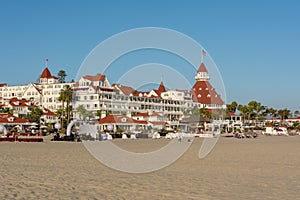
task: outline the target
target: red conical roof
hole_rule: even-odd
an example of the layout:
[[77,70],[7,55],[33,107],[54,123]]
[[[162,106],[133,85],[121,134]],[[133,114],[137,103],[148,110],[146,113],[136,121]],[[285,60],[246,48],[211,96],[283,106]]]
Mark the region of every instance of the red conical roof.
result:
[[208,72],[204,64],[205,63],[201,63],[201,64],[198,69],[197,73],[200,72],[207,72],[208,74]]
[[212,104],[223,105],[224,103],[220,96],[208,81],[197,81],[193,86],[191,90],[191,92],[193,95],[193,101],[196,102],[203,104]]
[[166,92],[165,86],[164,86],[163,82],[161,82],[157,90],[154,91],[159,95],[161,95],[162,92]]
[[48,68],[46,67],[43,71],[40,77],[41,78],[57,78],[54,76],[52,76]]

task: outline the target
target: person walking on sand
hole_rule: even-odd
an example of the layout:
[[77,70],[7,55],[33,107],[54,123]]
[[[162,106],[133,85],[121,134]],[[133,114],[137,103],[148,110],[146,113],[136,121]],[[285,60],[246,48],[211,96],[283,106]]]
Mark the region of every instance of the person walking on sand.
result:
[[178,136],[178,141],[181,142],[182,140],[182,134],[180,133],[179,132],[177,138]]

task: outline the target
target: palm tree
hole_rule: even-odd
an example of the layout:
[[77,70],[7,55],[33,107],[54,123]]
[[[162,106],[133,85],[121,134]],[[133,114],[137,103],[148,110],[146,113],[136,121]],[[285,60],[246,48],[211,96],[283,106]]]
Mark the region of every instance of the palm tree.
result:
[[98,118],[99,116],[99,120],[100,119],[102,115],[102,111],[101,110],[97,110],[96,115]]
[[66,107],[67,115],[67,123],[71,122],[70,121],[70,115],[72,110],[72,106],[70,106],[71,101],[72,103],[73,95],[73,89],[68,85],[67,85],[64,90],[65,96]]
[[88,118],[94,117],[93,113],[91,111],[87,111],[83,105],[79,105],[76,109],[76,111],[79,115],[79,118],[85,121],[87,117]]
[[60,70],[57,75],[58,79],[58,82],[61,83],[65,83],[65,78],[67,75],[65,71],[64,70]]
[[57,109],[57,111],[55,113],[56,117],[61,120],[62,118],[62,109]]
[[234,101],[230,104],[228,104],[226,105],[228,112],[235,113],[238,105],[236,101]]
[[200,118],[206,119],[211,117],[211,114],[206,107],[203,107],[199,109],[200,119],[202,119]]
[[295,111],[294,112],[294,117],[297,117],[299,115],[299,111],[297,110]]
[[7,108],[9,107],[5,107],[3,108],[2,109],[2,113],[5,113],[13,115],[14,112],[13,109]]
[[83,105],[79,105],[76,109],[77,114],[78,112],[79,118],[80,119],[84,119],[84,115],[85,116],[87,111],[84,107]]
[[69,123],[70,119],[70,115],[71,111],[69,105],[72,100],[73,94],[73,89],[68,85],[66,85],[65,88],[60,91],[60,95],[58,99],[58,100],[62,102],[62,106],[61,121],[61,127],[65,127],[64,121],[65,117],[65,102],[66,104],[67,110],[66,108],[67,114],[67,123]]
[[40,123],[40,118],[43,113],[43,111],[39,108],[35,108],[29,113],[28,117],[29,121],[33,122]]
[[58,99],[58,100],[62,102],[61,113],[61,118],[60,116],[61,122],[61,127],[64,127],[64,122],[65,114],[64,110],[65,110],[64,106],[65,106],[66,97],[63,88],[60,93],[60,95]]
[[277,112],[278,113],[279,112],[275,109],[271,108],[269,108],[269,113],[271,114],[272,118],[272,119],[278,116]]
[[250,112],[250,110],[248,106],[246,105],[244,105],[240,104],[240,106],[239,104],[237,108],[239,111],[241,116],[242,115],[243,116],[243,120],[246,121],[246,115],[248,120],[249,120]]
[[282,109],[278,110],[278,114],[281,118],[282,121],[290,116],[291,112],[291,111],[286,108],[284,109]]
[[71,120],[72,110],[73,112],[73,106],[72,105],[68,105],[66,108],[67,118],[67,123],[69,124]]
[[252,101],[248,103],[248,105],[250,109],[250,115],[252,115],[252,119],[256,118],[255,119],[255,126],[257,125],[257,121],[260,116],[261,118],[261,113],[265,108],[265,106],[262,106],[260,102],[254,101]]

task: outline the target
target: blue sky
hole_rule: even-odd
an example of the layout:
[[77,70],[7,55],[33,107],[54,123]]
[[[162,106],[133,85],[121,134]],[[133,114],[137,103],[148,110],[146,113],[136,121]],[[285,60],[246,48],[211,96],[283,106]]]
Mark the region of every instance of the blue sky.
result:
[[299,56],[300,50],[300,3],[296,1],[267,1],[235,1],[231,0],[223,1],[209,0],[201,1],[101,1],[10,1],[1,0],[0,5],[0,65],[1,69],[0,78],[0,83],[7,83],[11,85],[26,84],[37,80],[45,66],[45,59],[49,58],[49,69],[55,76],[60,69],[65,70],[68,75],[67,80],[75,79],[77,71],[85,58],[98,44],[113,35],[133,28],[148,27],[160,27],[172,29],[188,35],[204,47],[217,65],[224,81],[228,102],[235,100],[239,103],[244,104],[254,99],[264,104],[278,109],[283,108],[294,110],[300,110],[300,94],[299,90],[300,62]]

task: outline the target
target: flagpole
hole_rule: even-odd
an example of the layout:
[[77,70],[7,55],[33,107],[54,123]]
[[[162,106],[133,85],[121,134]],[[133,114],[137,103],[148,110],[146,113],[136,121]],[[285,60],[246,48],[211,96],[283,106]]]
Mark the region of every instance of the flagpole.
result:
[[203,63],[204,62],[204,58],[206,55],[206,51],[204,50],[202,50],[201,57],[201,62]]

